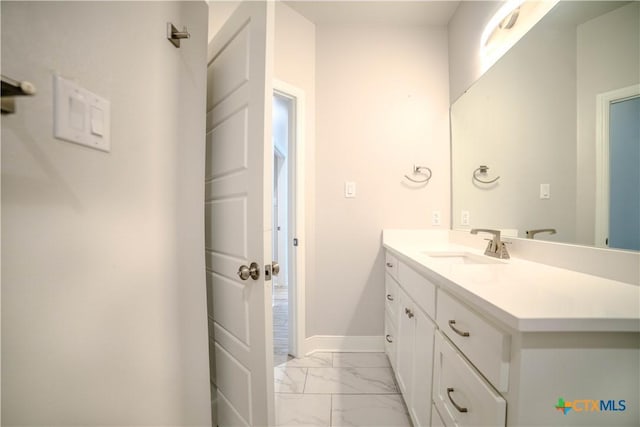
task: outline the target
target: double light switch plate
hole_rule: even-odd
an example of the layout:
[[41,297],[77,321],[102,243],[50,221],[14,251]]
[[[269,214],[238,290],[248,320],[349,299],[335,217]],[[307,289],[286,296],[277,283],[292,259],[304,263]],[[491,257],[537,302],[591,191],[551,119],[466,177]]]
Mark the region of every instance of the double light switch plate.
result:
[[76,82],[54,75],[54,137],[108,152],[110,151],[110,102],[103,98],[81,87]]

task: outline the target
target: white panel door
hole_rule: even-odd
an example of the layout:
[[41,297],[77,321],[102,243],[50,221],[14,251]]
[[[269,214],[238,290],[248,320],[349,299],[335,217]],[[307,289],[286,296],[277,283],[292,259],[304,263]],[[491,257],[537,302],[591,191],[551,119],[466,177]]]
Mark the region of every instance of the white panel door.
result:
[[[211,376],[216,388],[217,416],[214,425],[224,426],[233,425],[259,426],[274,425],[273,396],[271,282],[265,279],[265,264],[271,263],[271,192],[272,158],[271,131],[273,2],[243,2],[209,45],[207,107],[205,223],[206,229],[207,288],[209,296],[209,315],[213,330],[210,348],[215,356],[215,370]],[[249,266],[254,262],[258,264],[259,277],[242,280],[238,273],[241,266]]]

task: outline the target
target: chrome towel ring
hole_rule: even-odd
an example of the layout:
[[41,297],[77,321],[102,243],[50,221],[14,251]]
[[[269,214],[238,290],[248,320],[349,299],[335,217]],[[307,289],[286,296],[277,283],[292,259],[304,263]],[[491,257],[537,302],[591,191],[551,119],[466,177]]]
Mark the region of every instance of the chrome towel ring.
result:
[[489,167],[485,165],[481,165],[476,169],[474,170],[473,174],[473,178],[474,180],[484,184],[491,184],[499,180],[501,176],[498,176],[491,180],[485,180],[481,179],[478,175],[480,174],[482,175],[486,175],[489,168]]
[[419,180],[411,178],[410,176],[405,174],[404,177],[411,181],[415,183],[428,183],[432,176],[432,172],[430,168],[428,167],[422,166],[418,166],[414,165],[413,168],[413,172],[411,172],[415,175],[423,175],[424,179]]

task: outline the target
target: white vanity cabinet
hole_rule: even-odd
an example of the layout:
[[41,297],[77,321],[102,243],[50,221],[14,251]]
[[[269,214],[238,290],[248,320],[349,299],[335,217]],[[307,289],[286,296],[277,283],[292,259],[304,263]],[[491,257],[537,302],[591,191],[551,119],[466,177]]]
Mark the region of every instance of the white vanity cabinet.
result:
[[398,283],[390,273],[386,274],[385,315],[385,347],[395,373],[397,381],[412,419],[414,426],[429,426],[431,418],[431,388],[433,369],[433,345],[436,326],[434,320],[426,314],[428,309],[434,317],[435,299],[435,286],[402,263],[396,261]]
[[455,256],[445,261],[430,253],[456,254],[473,250],[456,243],[447,243],[442,233],[416,234],[411,231],[385,232],[383,240],[388,256],[387,276],[393,283],[386,292],[395,292],[395,306],[386,308],[385,327],[394,332],[395,347],[388,345],[387,351],[414,425],[443,427],[464,426],[640,426],[640,289],[634,285],[515,258],[507,262],[459,263]]

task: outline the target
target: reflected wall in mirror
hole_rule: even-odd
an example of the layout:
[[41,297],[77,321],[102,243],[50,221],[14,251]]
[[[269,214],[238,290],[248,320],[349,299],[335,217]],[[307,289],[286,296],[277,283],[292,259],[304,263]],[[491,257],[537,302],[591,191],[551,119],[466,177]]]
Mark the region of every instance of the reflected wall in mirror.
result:
[[[611,200],[622,200],[623,219],[611,219],[619,232],[637,243],[611,243],[611,247],[637,250],[640,243],[640,155],[639,146],[640,118],[631,110],[625,143],[628,148],[626,174],[622,179],[601,175],[608,169],[621,170],[622,166],[608,166],[607,151],[609,106],[625,99],[638,98],[640,89],[640,2],[561,1],[527,34],[451,106],[452,144],[452,228],[489,227],[516,232],[518,237],[526,238],[526,231],[552,229],[557,232],[534,233],[537,239],[608,247],[609,224],[602,224],[609,211],[608,188]],[[500,175],[500,180],[490,184],[479,182],[472,175],[482,164],[489,167],[487,174],[475,174],[487,182]],[[607,187],[620,181],[624,186]],[[596,241],[597,221],[599,237]]]

